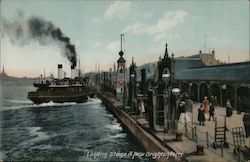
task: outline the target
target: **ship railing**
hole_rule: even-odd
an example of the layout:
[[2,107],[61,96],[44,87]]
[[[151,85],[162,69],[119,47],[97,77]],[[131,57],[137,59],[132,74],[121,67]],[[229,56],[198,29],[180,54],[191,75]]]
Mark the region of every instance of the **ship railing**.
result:
[[[73,90],[54,90],[42,91],[30,92],[29,91],[28,96],[38,96],[47,95],[49,96],[51,94],[65,95],[67,96],[72,95],[76,95],[80,93],[78,92],[82,92],[80,90],[74,91],[76,90],[71,89]],[[87,89],[81,90],[87,93],[95,92],[94,91],[94,90],[90,88],[85,88]]]

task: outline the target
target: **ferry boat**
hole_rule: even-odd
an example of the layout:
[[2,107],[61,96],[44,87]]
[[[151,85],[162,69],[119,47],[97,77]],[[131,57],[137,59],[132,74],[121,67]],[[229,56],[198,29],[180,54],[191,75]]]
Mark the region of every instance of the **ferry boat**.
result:
[[42,81],[41,82],[32,84],[37,88],[37,90],[32,92],[28,92],[28,98],[36,104],[46,103],[51,102],[51,101],[56,103],[71,102],[81,103],[87,101],[88,97],[93,97],[96,93],[94,89],[89,84],[89,79],[85,77],[85,78],[76,75],[76,71],[75,71],[74,67],[71,67],[71,78],[67,78],[65,77],[63,78],[62,66],[60,63],[58,66],[58,79],[54,79],[50,80]]

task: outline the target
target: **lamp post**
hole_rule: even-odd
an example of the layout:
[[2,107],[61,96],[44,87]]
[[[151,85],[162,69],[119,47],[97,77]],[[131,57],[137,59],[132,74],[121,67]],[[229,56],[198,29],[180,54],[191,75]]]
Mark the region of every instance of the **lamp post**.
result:
[[126,92],[127,94],[126,89],[126,81],[124,81],[124,86],[123,84],[124,87],[123,96],[123,100],[124,110],[126,107]]
[[[224,91],[225,91],[225,94],[224,99],[225,97],[226,96],[227,96],[226,92],[227,86],[225,84],[221,86]],[[223,103],[221,103],[223,107],[224,103]],[[222,101],[223,102],[223,98]],[[222,97],[222,96],[221,95],[221,97]]]
[[170,74],[166,73],[168,74],[163,74],[162,77],[163,79],[168,78],[170,78]]
[[[225,130],[224,134],[225,132],[224,139],[224,147],[227,147],[228,145],[228,143],[226,141],[226,136],[227,124],[226,119],[228,112],[227,114],[228,109],[226,106],[226,113],[224,117],[224,124]],[[227,87],[224,83],[224,85],[222,85],[222,89],[225,90],[227,89]],[[227,97],[227,93],[225,91],[225,93]],[[216,122],[217,122],[217,121],[216,120]],[[217,124],[216,123],[216,125],[217,125]],[[223,147],[223,146],[222,145],[222,147]]]
[[173,88],[172,90],[172,94],[175,95],[175,100],[176,98],[175,105],[174,114],[173,112],[174,116],[173,119],[175,123],[176,132],[178,132],[178,127],[177,112],[177,105],[178,107],[177,103],[178,99],[177,97],[178,97],[180,93],[180,89],[178,88]]
[[162,78],[165,83],[164,90],[164,101],[165,99],[164,108],[164,131],[167,132],[169,128],[168,120],[170,120],[170,116],[169,103],[169,95],[168,88],[168,84],[170,80],[170,75],[168,69],[166,72],[168,73],[163,73],[162,76]]
[[135,86],[134,81],[135,75],[132,71],[132,74],[130,75],[131,81],[130,79],[131,83],[130,85],[131,87],[130,86],[131,92],[131,108],[133,112],[135,108],[133,107],[135,106],[134,103],[134,87],[135,89],[134,84]]
[[[192,111],[191,109],[192,113],[192,139],[194,139],[194,123],[193,110],[193,105],[194,104],[190,103],[192,106]],[[190,101],[188,102],[192,102],[191,99],[191,88],[193,84],[190,82],[189,85],[189,99]],[[186,124],[186,123],[185,122],[185,124]]]
[[229,110],[230,107],[231,109],[231,104],[229,105],[228,101],[229,103],[227,92],[226,88],[227,90],[227,84],[226,86],[225,84],[220,87],[224,90],[225,90],[225,91],[226,100],[223,102],[227,104],[225,104],[226,108],[226,114],[225,119],[227,115],[228,117],[229,115],[228,116]]
[[191,99],[191,88],[193,84],[194,83],[189,83],[189,99]]

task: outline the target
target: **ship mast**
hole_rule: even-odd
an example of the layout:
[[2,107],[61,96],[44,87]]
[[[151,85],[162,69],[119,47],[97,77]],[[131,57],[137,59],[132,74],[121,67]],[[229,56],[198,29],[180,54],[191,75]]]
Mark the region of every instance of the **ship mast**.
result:
[[121,52],[122,50],[122,39],[124,35],[125,34],[121,34]]
[[78,71],[78,77],[82,76],[81,75],[80,64],[80,56],[79,54],[79,58]]

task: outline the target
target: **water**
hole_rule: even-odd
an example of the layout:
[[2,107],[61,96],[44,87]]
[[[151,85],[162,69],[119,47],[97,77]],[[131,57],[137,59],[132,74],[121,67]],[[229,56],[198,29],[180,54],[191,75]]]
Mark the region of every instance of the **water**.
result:
[[[0,137],[1,141],[0,146],[0,159],[19,161],[30,161],[34,160],[45,161],[88,161],[92,160],[97,161],[127,161],[131,160],[127,158],[109,157],[100,157],[96,159],[87,156],[87,154],[100,152],[107,153],[112,151],[119,152],[125,152],[134,151],[145,152],[141,146],[137,143],[135,139],[124,130],[121,125],[113,115],[108,112],[99,99],[89,99],[89,101],[81,104],[71,103],[55,104],[57,103],[48,103],[39,105],[35,105],[26,98],[28,91],[34,90],[31,83],[2,82],[0,86]],[[147,159],[138,159],[135,161],[147,161]]]

